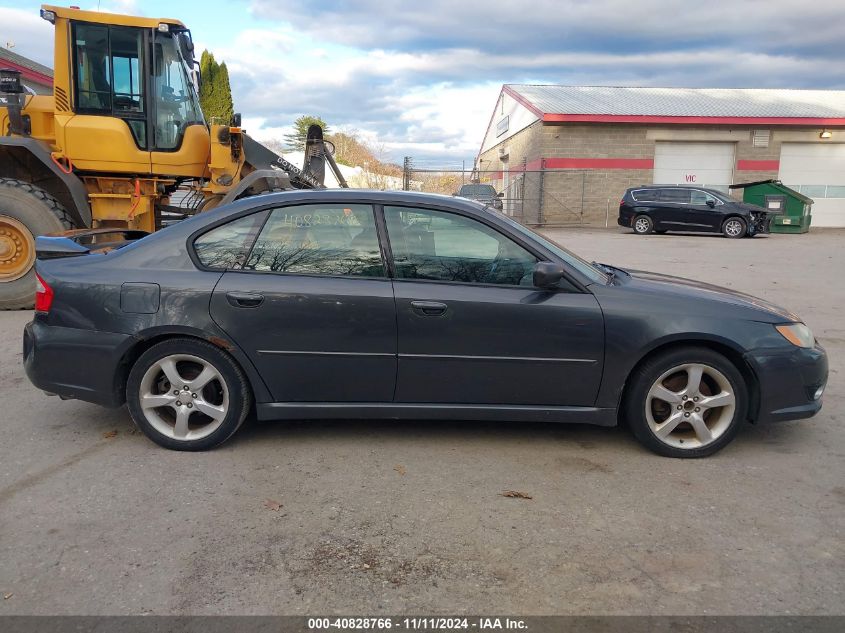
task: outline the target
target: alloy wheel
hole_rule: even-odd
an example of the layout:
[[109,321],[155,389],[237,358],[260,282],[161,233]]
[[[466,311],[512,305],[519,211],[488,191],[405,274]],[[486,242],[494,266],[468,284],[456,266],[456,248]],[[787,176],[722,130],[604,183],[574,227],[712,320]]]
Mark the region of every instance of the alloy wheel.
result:
[[736,219],[731,219],[726,222],[724,227],[725,233],[731,237],[739,237],[743,230],[743,223]]
[[180,441],[198,440],[210,435],[223,424],[229,409],[229,395],[227,386],[220,372],[210,363],[196,356],[184,354],[167,355],[155,362],[147,369],[140,383],[139,403],[145,418],[156,430],[167,437]]
[[697,449],[711,444],[727,431],[733,420],[736,409],[736,395],[730,381],[723,373],[711,366],[700,363],[690,363],[674,367],[665,372],[654,382],[647,395],[645,405],[646,420],[654,436],[663,443],[678,449]]
[[649,231],[650,227],[650,222],[647,218],[641,217],[636,219],[635,224],[635,228],[638,233],[645,233]]

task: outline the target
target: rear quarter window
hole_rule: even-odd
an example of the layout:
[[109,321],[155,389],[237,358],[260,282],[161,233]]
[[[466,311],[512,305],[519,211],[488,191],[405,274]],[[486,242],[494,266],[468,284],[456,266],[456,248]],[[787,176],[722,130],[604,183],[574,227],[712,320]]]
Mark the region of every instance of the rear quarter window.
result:
[[651,202],[659,200],[659,194],[658,190],[654,189],[641,189],[639,190],[635,190],[631,192],[631,196],[634,201],[641,202]]

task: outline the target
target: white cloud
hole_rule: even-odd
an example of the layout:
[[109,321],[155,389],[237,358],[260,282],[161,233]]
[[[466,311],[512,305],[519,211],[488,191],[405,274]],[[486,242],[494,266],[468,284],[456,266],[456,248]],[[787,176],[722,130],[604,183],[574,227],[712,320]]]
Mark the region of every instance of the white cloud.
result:
[[0,7],[0,45],[7,47],[12,43],[14,52],[34,60],[49,67],[53,67],[53,26],[48,22],[40,18],[38,10],[28,10]]
[[[760,1],[710,0],[704,4],[682,0],[537,0],[527,7],[511,0],[440,0],[397,6],[394,0],[368,0],[329,2],[252,0],[251,11],[257,25],[246,27],[233,12],[229,34],[224,41],[213,41],[199,29],[194,34],[199,52],[206,47],[229,66],[236,108],[244,114],[244,125],[257,139],[279,139],[289,132],[292,121],[301,114],[319,114],[335,128],[352,128],[399,160],[404,155],[436,155],[448,160],[474,157],[502,83],[554,83],[610,85],[845,88],[845,3],[841,0],[772,0]],[[38,17],[38,12],[0,7],[0,44],[13,38],[17,52],[52,66],[52,27]],[[133,0],[104,0],[100,9],[122,13],[143,13],[144,4]]]

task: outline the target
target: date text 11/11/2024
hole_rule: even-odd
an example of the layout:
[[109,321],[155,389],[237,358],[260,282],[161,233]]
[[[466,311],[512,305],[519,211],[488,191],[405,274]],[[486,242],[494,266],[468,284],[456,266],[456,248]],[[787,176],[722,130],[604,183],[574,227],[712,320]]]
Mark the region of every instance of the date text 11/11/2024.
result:
[[363,617],[308,618],[307,626],[309,630],[389,630],[393,629],[402,630],[428,630],[432,631],[453,630],[527,630],[527,626],[524,620],[516,618],[488,617],[469,618],[463,617],[413,617],[395,618],[375,617],[369,618]]

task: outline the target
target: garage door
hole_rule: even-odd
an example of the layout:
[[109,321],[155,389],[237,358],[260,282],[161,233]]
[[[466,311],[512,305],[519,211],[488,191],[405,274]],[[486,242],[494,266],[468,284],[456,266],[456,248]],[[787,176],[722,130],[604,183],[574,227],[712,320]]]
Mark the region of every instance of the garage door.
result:
[[733,182],[735,151],[735,143],[701,143],[657,142],[655,149],[654,174],[654,184],[684,184],[715,188],[726,191],[728,186]]
[[845,144],[800,143],[787,143],[782,145],[781,152],[779,178],[785,184],[798,190],[814,200],[812,210],[814,226],[845,226]]

